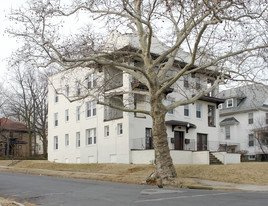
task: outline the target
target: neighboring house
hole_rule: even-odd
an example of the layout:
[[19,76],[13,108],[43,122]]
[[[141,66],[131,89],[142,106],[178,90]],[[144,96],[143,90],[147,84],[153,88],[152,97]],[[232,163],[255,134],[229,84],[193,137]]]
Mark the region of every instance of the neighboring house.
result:
[[[109,68],[109,70],[83,68],[61,72],[49,78],[53,85],[49,85],[48,140],[48,160],[57,162],[76,163],[149,163],[154,161],[154,155],[152,133],[152,121],[150,117],[144,114],[123,112],[109,107],[97,104],[89,97],[78,101],[70,102],[67,98],[72,98],[75,96],[83,96],[89,91],[98,91],[103,90],[107,92],[118,91],[145,90],[144,86],[130,75],[115,68]],[[168,112],[166,119],[169,146],[172,151],[185,151],[185,153],[172,153],[174,163],[180,163],[189,164],[193,163],[208,164],[208,151],[217,151],[219,146],[219,116],[217,106],[225,100],[216,98],[217,88],[209,95],[201,98],[193,104],[182,106]],[[170,104],[177,99],[182,98],[185,93],[192,94],[199,91],[200,88],[205,87],[214,81],[216,76],[211,73],[208,75],[204,73],[197,73],[194,75],[188,75],[178,80],[174,87],[167,91],[167,95],[166,104]],[[109,100],[111,104],[122,106],[123,102],[133,108],[142,109],[149,107],[144,96],[124,94]],[[135,49],[135,43],[139,40],[133,35],[122,35],[116,37],[117,43],[120,44],[120,49],[130,46]],[[155,40],[152,50],[156,53],[163,45]],[[195,160],[193,160],[193,151],[205,151],[204,155],[205,161],[202,162],[202,153],[195,153]],[[131,63],[142,67],[141,62],[136,60]],[[113,77],[113,81],[109,81],[109,77]],[[183,53],[185,59],[188,53]],[[179,68],[174,68],[174,73]]]
[[29,156],[28,134],[28,132],[26,126],[22,123],[13,121],[3,117],[4,118],[0,118],[0,157],[6,157],[10,156],[17,157],[25,157]]
[[221,128],[220,143],[220,150],[230,152],[244,152],[248,160],[264,160],[265,154],[268,155],[268,86],[258,85],[251,84],[253,85],[244,86],[222,91],[219,95],[220,98],[225,98],[226,102],[220,105],[220,124]]

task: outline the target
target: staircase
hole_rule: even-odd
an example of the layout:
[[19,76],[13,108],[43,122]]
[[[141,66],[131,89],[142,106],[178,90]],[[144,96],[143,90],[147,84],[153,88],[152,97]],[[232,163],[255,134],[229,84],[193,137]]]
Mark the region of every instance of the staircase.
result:
[[223,165],[223,163],[216,157],[210,152],[209,155],[209,159],[210,165]]

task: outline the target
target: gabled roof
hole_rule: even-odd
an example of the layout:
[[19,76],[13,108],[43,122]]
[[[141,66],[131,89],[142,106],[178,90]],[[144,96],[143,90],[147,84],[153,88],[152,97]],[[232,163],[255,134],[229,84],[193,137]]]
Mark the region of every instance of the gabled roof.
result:
[[25,124],[19,122],[15,122],[11,120],[8,119],[8,118],[2,117],[4,118],[0,118],[0,131],[6,131],[23,132],[27,132],[27,126],[26,128]]
[[266,110],[268,107],[268,85],[264,85],[252,84],[251,85],[243,86],[226,90],[223,91],[219,93],[218,97],[220,98],[227,99],[235,99],[234,103],[236,104],[232,107],[228,108],[224,108],[220,110],[220,114],[224,114],[240,112],[253,110],[264,109]]
[[229,117],[231,118],[227,118],[223,120],[220,122],[220,126],[231,125],[237,124],[240,122],[238,120],[233,117]]

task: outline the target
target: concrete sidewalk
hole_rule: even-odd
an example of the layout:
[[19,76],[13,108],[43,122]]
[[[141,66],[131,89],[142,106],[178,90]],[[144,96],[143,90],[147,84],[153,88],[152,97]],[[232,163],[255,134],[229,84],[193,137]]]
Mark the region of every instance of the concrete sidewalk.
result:
[[189,185],[188,188],[193,189],[201,189],[220,190],[238,190],[247,191],[264,192],[268,192],[268,186],[253,185],[245,184],[240,184],[221,182],[213,181],[209,180],[205,180],[196,178],[187,178],[196,182],[197,182],[197,185]]

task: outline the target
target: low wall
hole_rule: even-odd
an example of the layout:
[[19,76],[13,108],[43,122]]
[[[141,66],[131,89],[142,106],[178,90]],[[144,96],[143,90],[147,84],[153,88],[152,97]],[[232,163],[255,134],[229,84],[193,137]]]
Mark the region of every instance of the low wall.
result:
[[241,163],[241,154],[228,153],[224,152],[213,152],[213,155],[218,158],[222,163],[223,161],[223,164],[237,164]]
[[175,150],[171,150],[170,153],[173,160],[173,164],[192,164],[192,152],[190,151],[185,151]]
[[155,151],[153,150],[134,150],[129,153],[131,153],[130,156],[130,163],[135,164],[150,164],[154,163],[155,155]]
[[193,159],[192,165],[193,164],[202,164],[209,165],[209,151],[195,151],[197,152],[192,152],[193,156],[192,160]]

